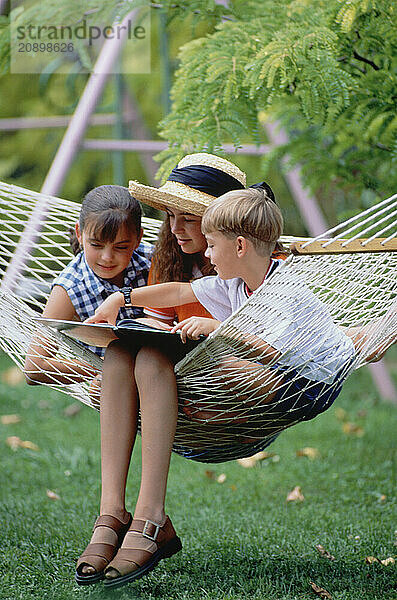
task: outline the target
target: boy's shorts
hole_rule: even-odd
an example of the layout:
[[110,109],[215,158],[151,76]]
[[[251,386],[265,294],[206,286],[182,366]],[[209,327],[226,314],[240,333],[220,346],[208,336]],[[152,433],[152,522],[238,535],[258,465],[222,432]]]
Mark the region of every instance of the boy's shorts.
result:
[[[259,404],[250,410],[249,429],[247,423],[240,425],[231,424],[222,426],[229,432],[234,432],[236,436],[236,443],[197,449],[191,449],[182,446],[174,448],[176,452],[188,458],[202,462],[222,462],[250,456],[262,450],[271,444],[283,430],[301,421],[309,421],[329,408],[338,396],[349,371],[349,363],[339,371],[332,384],[310,380],[299,376],[296,370],[277,367],[277,371],[284,374],[284,382],[277,391],[274,399],[268,404]],[[245,443],[244,439],[258,438],[256,440]]]
[[307,379],[307,378],[300,376],[297,370],[278,367],[277,372],[282,373],[284,378],[284,382],[277,391],[274,400],[266,406],[264,404],[265,414],[272,415],[277,420],[285,421],[290,426],[296,422],[307,421],[312,419],[329,408],[338,396],[348,372],[348,368],[345,365],[338,373],[331,384]]

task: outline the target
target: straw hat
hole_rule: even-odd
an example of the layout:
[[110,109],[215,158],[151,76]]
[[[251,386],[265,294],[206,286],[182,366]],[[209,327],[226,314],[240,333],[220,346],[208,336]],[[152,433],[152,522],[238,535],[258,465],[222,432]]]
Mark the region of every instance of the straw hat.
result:
[[[202,216],[205,210],[216,196],[208,194],[187,185],[174,181],[167,181],[164,185],[159,188],[152,187],[141,184],[137,181],[131,180],[129,183],[129,191],[136,198],[142,202],[160,210],[165,210],[167,207],[172,208],[200,216]],[[234,178],[244,188],[246,184],[246,175],[235,165],[226,159],[207,153],[196,153],[185,156],[178,164],[177,168],[193,166],[205,166],[214,168]]]

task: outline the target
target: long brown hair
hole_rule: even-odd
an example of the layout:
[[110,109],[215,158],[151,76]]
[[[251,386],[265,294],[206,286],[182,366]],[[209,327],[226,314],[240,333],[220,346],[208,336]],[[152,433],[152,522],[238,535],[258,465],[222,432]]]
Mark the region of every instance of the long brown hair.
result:
[[153,274],[153,281],[160,283],[174,281],[189,281],[194,278],[193,273],[194,266],[198,267],[203,275],[212,275],[216,274],[212,266],[207,259],[204,258],[201,253],[189,254],[184,253],[179,246],[175,237],[171,231],[169,214],[166,217],[160,229],[152,260]]

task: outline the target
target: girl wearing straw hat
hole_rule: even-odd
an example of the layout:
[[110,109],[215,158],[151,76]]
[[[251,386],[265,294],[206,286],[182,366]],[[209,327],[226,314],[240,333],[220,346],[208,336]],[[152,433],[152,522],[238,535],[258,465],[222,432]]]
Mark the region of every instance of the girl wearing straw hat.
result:
[[[95,524],[91,541],[77,562],[76,580],[79,585],[89,585],[105,578],[106,587],[115,587],[140,578],[156,566],[161,559],[171,556],[182,548],[181,543],[164,508],[169,465],[177,418],[174,361],[154,348],[141,348],[134,356],[118,343],[114,343],[106,350],[103,369],[101,392],[101,436],[102,486],[100,515]],[[154,255],[150,276],[151,282],[186,281],[212,273],[209,260],[205,258],[206,242],[201,232],[201,216],[213,199],[229,191],[245,188],[246,176],[235,164],[206,152],[186,156],[172,172],[165,185],[157,189],[130,181],[130,192],[136,199],[167,212]],[[138,409],[140,409],[142,441],[142,467],[141,484],[133,519],[125,506],[126,481],[138,425]],[[212,317],[198,302],[168,310],[146,309],[147,316],[157,319],[160,327],[170,328],[175,320],[180,321],[190,316]],[[128,294],[128,288],[124,288],[121,293]]]
[[[220,157],[204,153],[199,153],[184,157],[170,175],[166,183],[160,189],[143,185],[135,181],[130,181],[130,193],[146,204],[166,212],[166,218],[160,231],[149,275],[149,283],[160,283],[170,281],[186,281],[206,275],[215,274],[209,261],[204,255],[207,244],[201,232],[201,217],[212,200],[226,191],[245,188],[246,176],[236,165]],[[199,302],[169,309],[156,309],[147,307],[144,311],[149,317],[153,317],[170,326],[191,316],[211,317]]]
[[[205,210],[213,199],[229,191],[245,188],[246,176],[236,165],[220,157],[205,153],[197,153],[184,157],[170,175],[166,183],[160,189],[143,185],[136,181],[130,181],[130,193],[144,203],[166,212],[166,218],[160,231],[152,260],[148,284],[172,281],[187,281],[215,273],[209,261],[204,255],[207,245],[204,237],[201,232],[201,218]],[[159,322],[170,326],[191,316],[212,317],[202,305],[198,302],[168,309],[145,308],[146,316],[158,319],[151,324],[159,326]],[[275,201],[273,190],[264,182],[250,187],[262,187],[270,198]],[[285,253],[278,243],[274,256],[285,258]]]

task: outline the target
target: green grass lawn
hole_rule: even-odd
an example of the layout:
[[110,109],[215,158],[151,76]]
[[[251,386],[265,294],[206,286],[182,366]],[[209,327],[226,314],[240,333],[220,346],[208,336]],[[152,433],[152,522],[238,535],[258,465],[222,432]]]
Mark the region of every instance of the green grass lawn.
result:
[[[312,422],[298,425],[286,432],[269,448],[277,456],[264,460],[248,470],[236,462],[207,466],[174,456],[170,472],[167,510],[184,545],[182,552],[159,565],[152,573],[136,583],[114,591],[105,591],[102,584],[80,589],[74,582],[74,563],[88,542],[98,507],[100,487],[99,421],[97,413],[85,406],[73,417],[65,417],[64,410],[74,401],[47,388],[0,383],[0,415],[19,414],[20,423],[0,426],[1,469],[0,478],[0,600],[48,599],[69,600],[74,598],[101,599],[217,599],[314,600],[321,597],[313,592],[310,581],[326,589],[334,600],[397,600],[396,564],[366,564],[366,557],[373,556],[381,560],[391,557],[397,559],[396,422],[397,407],[379,400],[367,370],[361,370],[349,380],[335,406]],[[133,509],[139,478],[138,466],[131,472],[128,487],[128,506]],[[10,448],[6,441],[11,435],[32,442],[40,449]],[[317,458],[297,457],[296,451],[308,446],[316,448],[321,455]],[[300,486],[305,499],[300,502],[286,502],[287,495],[296,486]],[[336,559],[322,557],[315,547],[321,545]],[[0,372],[11,366],[7,358],[0,356]],[[139,465],[139,447],[134,452],[134,465]],[[351,428],[347,422],[359,427],[351,433],[342,430]],[[47,490],[54,492],[60,499],[49,499]],[[218,483],[217,476],[226,474],[225,483]],[[396,374],[394,353],[389,361]]]

